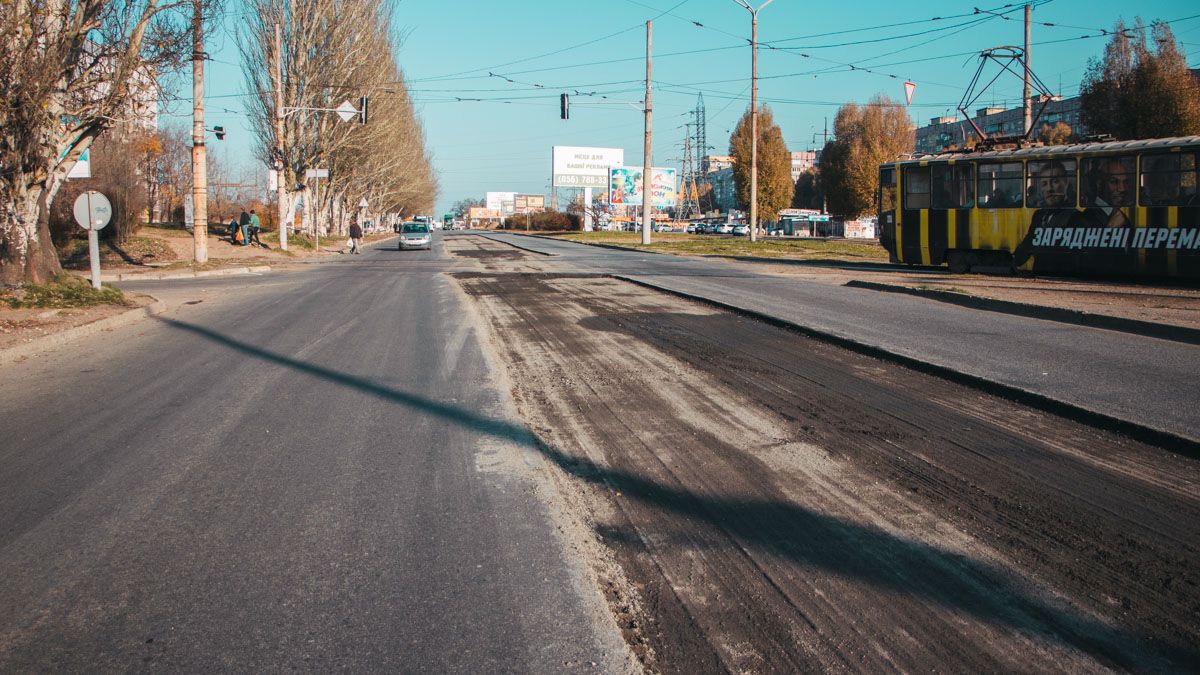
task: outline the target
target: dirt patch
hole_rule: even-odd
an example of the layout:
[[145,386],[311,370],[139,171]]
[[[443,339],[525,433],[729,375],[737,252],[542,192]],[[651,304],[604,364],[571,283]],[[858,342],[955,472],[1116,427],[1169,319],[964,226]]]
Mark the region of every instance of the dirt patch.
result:
[[538,272],[555,268],[554,264],[543,256],[538,256],[504,243],[486,237],[473,235],[446,236],[443,241],[447,253],[456,257],[477,262],[483,270],[511,272]]
[[[133,236],[128,241],[121,243],[109,240],[101,241],[99,246],[101,267],[106,269],[115,268],[137,268],[169,263],[179,259],[177,251],[165,240],[149,236]],[[90,269],[90,257],[88,241],[84,239],[73,239],[59,251],[60,262],[65,269],[82,270]]]
[[0,350],[18,346],[42,337],[85,325],[145,306],[153,302],[153,298],[145,295],[126,293],[125,298],[129,304],[125,306],[117,305],[104,305],[80,308],[51,310],[41,309],[13,309],[0,305]]
[[649,669],[667,672],[863,670],[1023,670],[1186,669],[1200,660],[1200,573],[1193,564],[1200,545],[1200,470],[1192,460],[745,319],[608,279],[496,274],[460,278],[490,326],[493,344],[506,362],[521,413],[543,444],[543,454],[597,543],[610,551],[628,583],[612,607]]

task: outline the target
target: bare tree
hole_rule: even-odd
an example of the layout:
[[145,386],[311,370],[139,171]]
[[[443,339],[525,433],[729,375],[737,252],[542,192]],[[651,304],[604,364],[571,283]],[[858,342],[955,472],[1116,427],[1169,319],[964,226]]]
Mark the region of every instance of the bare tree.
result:
[[[282,89],[286,116],[283,131],[283,181],[289,190],[287,212],[293,212],[299,194],[310,191],[305,171],[314,168],[329,169],[330,177],[317,194],[305,199],[306,205],[316,205],[314,216],[352,213],[363,198],[375,212],[414,212],[432,207],[436,184],[420,127],[394,55],[399,47],[388,6],[366,0],[249,0],[252,18],[241,41],[247,86],[254,95],[250,119],[257,139],[259,159],[272,166],[276,157],[275,88]],[[326,111],[347,100],[356,105],[363,96],[374,102],[367,126],[347,123]],[[276,25],[281,36],[282,82],[276,82]],[[343,217],[329,228],[342,232]]]
[[0,137],[0,283],[37,282],[61,270],[48,230],[49,209],[68,171],[99,134],[119,121],[140,115],[136,102],[157,101],[156,77],[179,66],[190,54],[190,24],[193,3],[189,0],[14,0],[0,3]]

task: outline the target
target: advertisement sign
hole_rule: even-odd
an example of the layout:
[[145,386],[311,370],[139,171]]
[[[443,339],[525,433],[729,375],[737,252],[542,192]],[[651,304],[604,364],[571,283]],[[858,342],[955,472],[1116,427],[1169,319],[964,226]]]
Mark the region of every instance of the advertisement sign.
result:
[[545,209],[545,199],[544,195],[529,195],[517,194],[514,198],[514,211],[517,213],[523,213],[529,211],[540,211]]
[[468,217],[473,220],[498,220],[501,216],[499,210],[480,207],[471,207],[469,210]]
[[[631,167],[617,167],[610,170],[610,202],[615,205],[631,205],[640,206],[643,202],[642,192],[643,188],[642,169]],[[651,168],[651,205],[658,208],[674,206],[677,200],[676,183],[676,173],[674,168]]]
[[610,168],[624,165],[624,150],[617,148],[578,147],[572,146],[553,146],[553,186],[578,188],[593,187],[605,188],[608,184]]
[[515,196],[515,192],[487,192],[485,196],[486,209],[494,210],[505,215],[513,214],[513,205]]
[[512,214],[512,198],[516,197],[516,192],[488,192],[484,200],[487,208],[500,213],[505,213],[504,204],[509,204],[508,213]]
[[90,161],[90,147],[79,158],[69,171],[66,177],[69,179],[82,178],[91,178]]

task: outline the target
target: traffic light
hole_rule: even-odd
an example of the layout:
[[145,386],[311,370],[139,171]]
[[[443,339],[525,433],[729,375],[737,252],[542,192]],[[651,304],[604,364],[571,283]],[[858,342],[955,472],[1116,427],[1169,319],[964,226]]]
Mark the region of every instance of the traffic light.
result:
[[214,126],[212,129],[217,139],[223,141],[225,136],[225,131],[223,126]]
[[359,99],[359,113],[360,123],[365,125],[368,120],[368,109],[369,101],[368,97],[364,96]]
[[569,119],[569,99],[568,94],[564,93],[560,95],[560,118],[564,120]]

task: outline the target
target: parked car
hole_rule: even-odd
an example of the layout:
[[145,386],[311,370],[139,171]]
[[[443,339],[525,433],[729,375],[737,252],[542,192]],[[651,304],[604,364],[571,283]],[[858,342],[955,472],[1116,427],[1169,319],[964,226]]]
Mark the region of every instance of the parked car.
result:
[[718,225],[716,229],[716,233],[721,234],[731,234],[735,226],[729,223],[723,223]]
[[431,231],[426,223],[410,222],[402,224],[398,250],[419,249],[423,248],[427,250],[431,249],[432,239]]
[[749,232],[749,226],[742,224],[744,225],[737,225],[733,227],[732,234],[739,236],[747,236]]

